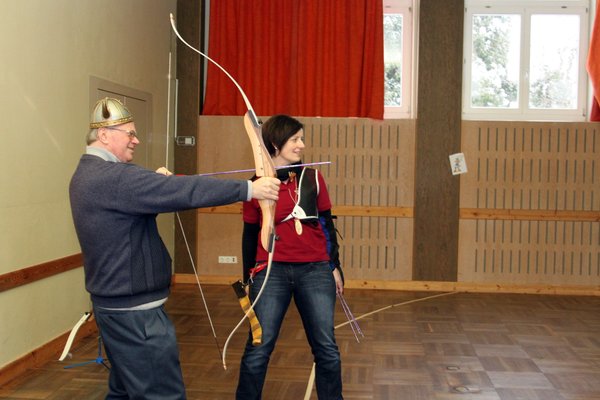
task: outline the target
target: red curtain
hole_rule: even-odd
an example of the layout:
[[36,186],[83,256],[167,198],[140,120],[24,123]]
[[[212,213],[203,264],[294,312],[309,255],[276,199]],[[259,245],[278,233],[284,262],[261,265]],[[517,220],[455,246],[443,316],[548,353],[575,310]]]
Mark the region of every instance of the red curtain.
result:
[[[212,0],[210,8],[209,56],[222,65],[240,84],[258,115],[270,115],[282,113],[298,116],[346,117],[366,117],[382,119],[384,106],[383,11],[381,0],[329,0],[325,1],[305,0]],[[212,65],[208,65],[204,115],[243,115],[246,109],[241,96],[227,76]]]
[[599,105],[600,101],[600,17],[599,19],[600,11],[600,1],[597,1],[596,8],[596,13],[593,25],[587,62],[586,67],[592,83],[594,94],[592,101],[592,109],[590,115],[590,121],[600,121],[600,109]]

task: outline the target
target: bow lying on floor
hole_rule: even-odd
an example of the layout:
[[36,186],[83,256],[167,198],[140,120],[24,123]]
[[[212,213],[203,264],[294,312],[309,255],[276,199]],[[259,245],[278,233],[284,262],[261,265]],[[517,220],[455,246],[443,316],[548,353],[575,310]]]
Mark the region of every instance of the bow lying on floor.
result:
[[[398,303],[386,306],[367,313],[363,314],[356,318],[352,315],[352,319],[355,323],[358,319],[359,320],[383,311],[397,307],[428,300],[433,299],[439,297],[446,296],[459,293],[457,292],[446,292],[421,298],[405,301]],[[313,363],[307,386],[303,400],[310,400],[313,389],[315,380],[315,364]],[[349,318],[349,320],[338,325],[333,328],[338,329],[353,322]]]

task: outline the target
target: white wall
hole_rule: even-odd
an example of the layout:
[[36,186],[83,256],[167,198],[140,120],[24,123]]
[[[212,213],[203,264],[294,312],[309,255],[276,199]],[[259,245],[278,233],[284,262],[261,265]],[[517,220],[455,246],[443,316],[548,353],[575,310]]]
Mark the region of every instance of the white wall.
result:
[[[79,158],[84,149],[89,117],[89,79],[94,76],[153,94],[153,128],[151,150],[151,167],[158,167],[165,163],[168,55],[175,43],[170,32],[169,12],[175,13],[176,0],[20,0],[3,2],[0,18],[0,159],[2,166],[0,176],[0,275],[80,252],[71,219],[68,195],[68,183]],[[0,368],[70,329],[90,304],[83,282],[83,270],[79,268],[47,279],[0,293]],[[169,249],[173,249],[173,220],[168,215],[160,220],[162,234]]]

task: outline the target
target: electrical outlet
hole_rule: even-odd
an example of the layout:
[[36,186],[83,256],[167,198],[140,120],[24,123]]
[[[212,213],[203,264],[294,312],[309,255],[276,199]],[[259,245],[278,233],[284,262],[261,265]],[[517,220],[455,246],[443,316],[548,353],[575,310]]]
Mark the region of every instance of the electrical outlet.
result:
[[237,257],[235,256],[219,256],[218,259],[218,263],[223,264],[221,263],[232,264],[236,264],[237,262]]
[[176,144],[179,146],[194,146],[195,144],[195,137],[193,136],[178,136],[174,139],[176,139]]

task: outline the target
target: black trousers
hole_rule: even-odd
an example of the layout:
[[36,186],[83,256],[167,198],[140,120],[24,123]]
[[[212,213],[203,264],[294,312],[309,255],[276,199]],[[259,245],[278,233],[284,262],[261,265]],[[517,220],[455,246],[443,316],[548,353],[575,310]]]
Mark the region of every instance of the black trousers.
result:
[[185,389],[179,359],[179,354],[174,327],[162,306],[150,310],[128,311],[120,311],[108,310],[94,307],[95,316],[104,345],[106,353],[111,365],[109,381],[109,392],[106,399],[111,400],[123,399],[135,400],[181,400],[186,398]]

